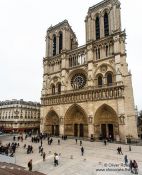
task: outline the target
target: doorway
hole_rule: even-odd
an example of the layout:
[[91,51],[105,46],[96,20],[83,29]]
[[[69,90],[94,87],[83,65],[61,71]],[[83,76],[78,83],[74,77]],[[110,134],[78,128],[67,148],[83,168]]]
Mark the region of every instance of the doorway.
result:
[[80,126],[80,134],[79,132],[80,137],[84,137],[84,125],[82,124],[78,125]]
[[106,130],[106,124],[101,124],[101,135],[102,139],[106,138],[107,135]]
[[77,137],[78,135],[78,124],[74,124],[74,136]]
[[113,128],[113,124],[108,124],[108,132],[109,138],[113,140],[114,139]]

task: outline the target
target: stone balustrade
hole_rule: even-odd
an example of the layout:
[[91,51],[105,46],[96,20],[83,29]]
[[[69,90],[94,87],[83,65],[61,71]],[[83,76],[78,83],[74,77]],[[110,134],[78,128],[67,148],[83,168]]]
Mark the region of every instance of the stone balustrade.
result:
[[66,104],[83,102],[88,101],[94,101],[105,100],[119,98],[123,98],[124,96],[124,85],[119,85],[121,86],[111,86],[100,88],[88,88],[83,90],[77,90],[64,92],[61,94],[49,95],[45,96],[47,95],[42,96],[41,101],[42,101],[42,105],[51,105]]

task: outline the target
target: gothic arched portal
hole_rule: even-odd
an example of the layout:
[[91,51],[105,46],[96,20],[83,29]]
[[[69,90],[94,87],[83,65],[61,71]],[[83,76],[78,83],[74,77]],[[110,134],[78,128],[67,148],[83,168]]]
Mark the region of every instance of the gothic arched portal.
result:
[[94,128],[95,132],[94,130],[95,136],[97,138],[102,138],[100,139],[108,138],[117,139],[115,138],[119,135],[118,122],[118,118],[116,113],[113,108],[105,104],[103,105],[97,109],[94,119]]
[[64,121],[64,129],[65,135],[69,136],[82,137],[88,137],[88,127],[87,116],[83,109],[78,105],[74,105],[72,106],[67,110]]
[[52,111],[48,112],[48,113],[45,120],[44,127],[44,132],[52,135],[58,136],[59,134],[59,117],[56,113],[55,111]]

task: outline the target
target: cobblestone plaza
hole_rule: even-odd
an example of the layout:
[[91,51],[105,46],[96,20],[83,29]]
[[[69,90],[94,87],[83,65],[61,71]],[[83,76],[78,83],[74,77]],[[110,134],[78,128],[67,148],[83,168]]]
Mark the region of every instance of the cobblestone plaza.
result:
[[[50,175],[127,175],[131,174],[129,167],[124,165],[124,154],[128,156],[128,160],[136,160],[138,164],[139,168],[139,175],[142,175],[142,146],[131,146],[132,150],[129,152],[129,145],[122,145],[113,143],[109,143],[105,146],[103,142],[98,142],[82,141],[84,149],[84,156],[81,155],[79,139],[77,145],[74,139],[61,140],[60,146],[58,143],[58,138],[53,138],[53,142],[52,145],[48,145],[47,139],[43,140],[43,148],[46,154],[46,160],[43,162],[42,156],[39,154],[38,149],[41,143],[32,143],[30,137],[26,140],[20,141],[20,147],[16,150],[15,159],[17,165],[24,166],[27,170],[27,163],[31,158],[33,161],[33,171],[38,171]],[[13,136],[7,137],[0,137],[3,144],[10,143],[8,142],[13,142]],[[55,167],[54,164],[54,154],[55,152],[60,154],[59,165]],[[24,144],[33,146],[33,153],[29,154],[26,153],[26,149],[23,148]],[[122,155],[117,154],[117,146],[121,146],[123,153]]]

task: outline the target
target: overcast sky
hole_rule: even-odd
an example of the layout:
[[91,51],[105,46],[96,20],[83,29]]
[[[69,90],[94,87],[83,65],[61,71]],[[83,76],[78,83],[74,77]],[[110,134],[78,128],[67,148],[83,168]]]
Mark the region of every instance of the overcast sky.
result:
[[[45,37],[47,28],[60,22],[67,19],[72,27],[77,36],[80,45],[85,44],[85,25],[84,20],[87,13],[89,7],[101,1],[99,0],[55,0],[0,0],[0,101],[6,100],[17,99],[23,99],[29,101],[40,101],[41,92],[42,86],[42,75],[43,71],[42,62],[43,58],[45,55]],[[127,38],[126,43],[127,41],[127,61],[132,74],[133,85],[135,101],[135,105],[137,105],[140,111],[142,108],[142,99],[141,95],[142,87],[142,82],[139,80],[142,80],[142,58],[141,54],[142,46],[140,42],[142,41],[142,9],[141,11],[142,4],[142,0],[138,0],[134,1],[130,0],[121,0],[122,18],[122,29],[126,29]]]

